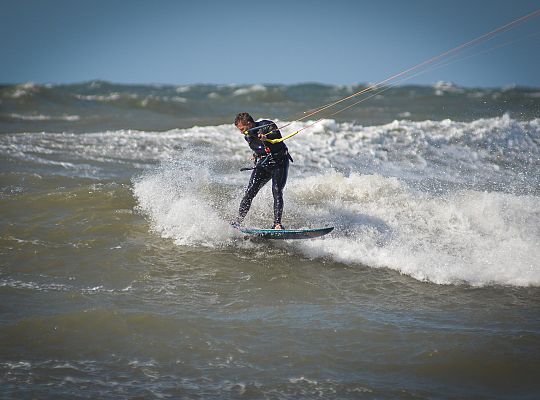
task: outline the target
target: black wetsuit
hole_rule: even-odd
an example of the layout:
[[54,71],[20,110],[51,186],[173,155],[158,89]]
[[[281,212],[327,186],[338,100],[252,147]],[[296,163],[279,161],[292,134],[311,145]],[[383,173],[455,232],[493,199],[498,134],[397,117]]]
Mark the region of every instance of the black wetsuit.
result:
[[240,222],[244,219],[250,208],[253,199],[262,187],[272,178],[272,190],[274,201],[274,225],[281,223],[283,208],[283,189],[286,183],[287,179],[290,157],[287,147],[283,142],[272,144],[265,141],[261,141],[258,137],[259,134],[267,134],[267,139],[274,139],[282,137],[280,132],[272,121],[266,120],[262,120],[255,123],[255,128],[249,129],[249,134],[245,135],[245,139],[254,153],[255,159],[255,165],[239,209],[239,218]]

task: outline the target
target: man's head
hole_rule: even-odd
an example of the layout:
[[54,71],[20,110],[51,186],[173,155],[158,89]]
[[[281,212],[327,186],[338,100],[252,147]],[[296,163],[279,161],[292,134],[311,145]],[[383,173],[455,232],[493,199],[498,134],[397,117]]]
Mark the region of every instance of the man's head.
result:
[[242,132],[244,132],[249,129],[255,127],[255,122],[249,113],[245,112],[242,112],[237,115],[234,122],[235,126]]

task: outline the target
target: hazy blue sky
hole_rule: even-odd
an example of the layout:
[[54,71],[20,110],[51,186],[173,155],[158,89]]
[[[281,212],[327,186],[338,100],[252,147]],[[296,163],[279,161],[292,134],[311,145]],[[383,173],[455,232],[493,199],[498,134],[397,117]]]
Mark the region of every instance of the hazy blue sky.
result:
[[[120,1],[0,0],[0,47],[3,51],[0,66],[0,83],[34,82],[67,83],[98,79],[124,83],[159,83],[182,84],[205,83],[283,83],[314,82],[341,84],[379,81],[540,8],[540,1],[515,0],[349,1],[344,0],[188,1]],[[440,80],[452,81],[465,86],[502,86],[512,84],[540,86],[540,16],[474,50],[475,56],[414,78],[411,83],[433,83]]]

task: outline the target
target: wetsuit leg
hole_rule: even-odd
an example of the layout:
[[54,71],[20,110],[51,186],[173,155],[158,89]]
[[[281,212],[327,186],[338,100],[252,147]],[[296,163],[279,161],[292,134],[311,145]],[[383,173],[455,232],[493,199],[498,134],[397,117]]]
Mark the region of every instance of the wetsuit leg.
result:
[[244,218],[247,214],[251,206],[252,200],[263,186],[269,181],[272,176],[269,172],[261,168],[255,168],[252,172],[250,179],[243,198],[241,201],[239,209],[239,222],[242,222]]
[[277,165],[272,171],[272,190],[274,201],[274,225],[281,224],[281,220],[283,211],[283,189],[286,183],[288,174],[289,163],[289,159],[287,157],[283,162],[283,164]]

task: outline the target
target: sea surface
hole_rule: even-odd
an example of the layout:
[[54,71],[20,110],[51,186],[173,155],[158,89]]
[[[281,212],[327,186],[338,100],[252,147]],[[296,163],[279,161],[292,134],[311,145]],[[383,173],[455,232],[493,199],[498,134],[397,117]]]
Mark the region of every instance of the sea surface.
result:
[[[367,84],[335,86],[316,84],[280,85],[124,85],[97,81],[68,85],[0,85],[0,399],[539,399],[540,391],[540,88],[464,88],[443,81],[431,86],[400,86],[367,93],[363,102],[340,113],[334,113],[360,97],[301,121],[306,112],[362,90]],[[232,123],[237,112],[275,120],[285,134],[309,127],[286,142],[293,158],[285,191],[284,225],[289,228],[335,226],[334,231],[321,239],[295,241],[249,241],[230,227],[250,174],[239,169],[250,165],[251,152]],[[245,225],[268,228],[272,223],[272,189],[266,186],[255,200]]]

